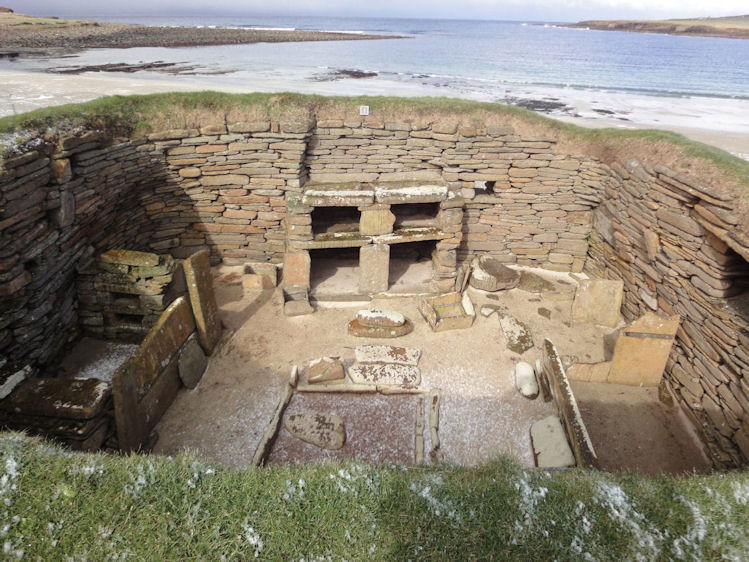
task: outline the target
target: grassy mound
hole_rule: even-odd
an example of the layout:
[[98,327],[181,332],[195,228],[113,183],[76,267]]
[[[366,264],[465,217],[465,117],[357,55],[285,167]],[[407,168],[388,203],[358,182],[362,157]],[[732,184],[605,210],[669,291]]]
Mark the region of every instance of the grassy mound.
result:
[[749,554],[749,473],[653,478],[572,470],[556,472],[523,469],[505,458],[478,468],[430,467],[375,467],[359,464],[281,467],[229,472],[208,466],[191,454],[177,458],[73,454],[43,442],[15,434],[0,435],[0,538],[5,556],[38,559],[212,559],[325,560],[464,559],[571,560],[746,559]]

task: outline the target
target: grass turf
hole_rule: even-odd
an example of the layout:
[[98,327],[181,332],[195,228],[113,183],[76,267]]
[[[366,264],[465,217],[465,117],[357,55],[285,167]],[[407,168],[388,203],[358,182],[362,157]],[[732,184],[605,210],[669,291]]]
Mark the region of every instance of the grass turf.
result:
[[192,454],[175,458],[73,454],[46,443],[16,434],[0,434],[0,538],[5,556],[38,559],[175,559],[352,560],[471,560],[597,560],[746,559],[749,554],[749,473],[655,478],[573,470],[558,472],[522,469],[507,458],[477,468],[370,466],[358,464],[279,467],[231,472],[209,467]]

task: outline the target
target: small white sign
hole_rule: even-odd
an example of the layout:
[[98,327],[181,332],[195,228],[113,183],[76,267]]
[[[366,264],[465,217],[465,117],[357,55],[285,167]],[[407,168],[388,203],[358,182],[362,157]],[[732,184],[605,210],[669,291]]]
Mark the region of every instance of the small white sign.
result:
[[362,116],[368,116],[370,112],[370,110],[369,106],[365,105],[361,105],[359,109],[361,117]]

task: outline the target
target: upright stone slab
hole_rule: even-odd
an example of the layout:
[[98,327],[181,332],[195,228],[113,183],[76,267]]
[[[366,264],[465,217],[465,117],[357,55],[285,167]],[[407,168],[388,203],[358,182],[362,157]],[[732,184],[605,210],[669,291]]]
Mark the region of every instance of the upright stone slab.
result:
[[190,300],[201,345],[207,354],[211,354],[221,336],[222,329],[213,287],[213,282],[210,267],[210,260],[208,251],[200,251],[184,261],[184,269]]
[[365,235],[382,235],[392,233],[395,220],[395,216],[390,210],[389,205],[384,205],[380,206],[373,206],[373,208],[362,208],[361,212],[360,227],[360,234]]
[[390,247],[386,244],[375,244],[366,246],[360,248],[360,277],[359,288],[361,293],[374,293],[383,292],[388,289],[389,275],[389,263]]
[[572,308],[572,320],[611,327],[615,327],[618,323],[620,318],[620,311],[623,299],[623,280],[581,280],[574,297]]
[[296,251],[289,250],[284,254],[283,277],[283,286],[296,285],[301,285],[310,288],[310,280],[311,260],[310,253],[304,250]]
[[638,386],[659,386],[665,368],[681,318],[677,315],[668,317],[662,317],[654,313],[647,313],[624,329],[617,341],[611,366],[607,381],[611,383]]
[[200,345],[193,334],[186,342],[180,352],[178,363],[179,375],[182,382],[188,389],[192,389],[196,388],[202,377],[207,367],[208,361]]

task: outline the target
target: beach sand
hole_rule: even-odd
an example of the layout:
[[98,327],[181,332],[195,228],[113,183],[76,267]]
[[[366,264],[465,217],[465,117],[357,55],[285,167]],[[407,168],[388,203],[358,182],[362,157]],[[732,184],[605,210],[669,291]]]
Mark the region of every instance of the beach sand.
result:
[[[211,90],[233,93],[292,91],[328,95],[454,96],[473,98],[479,101],[494,101],[467,93],[447,91],[437,88],[378,79],[350,79],[322,82],[288,78],[247,80],[241,83],[223,83],[214,77],[198,76],[172,76],[141,72],[124,75],[116,73],[94,72],[70,75],[0,69],[0,80],[4,86],[0,93],[0,117],[50,106],[82,102],[104,96]],[[566,108],[547,112],[551,117],[585,127],[595,128],[610,127],[624,129],[660,129],[679,133],[690,139],[720,148],[749,161],[749,100],[701,98],[677,98],[572,89],[526,88],[505,96],[525,100],[556,100]],[[504,101],[500,95],[495,100]]]

